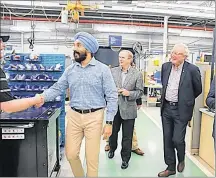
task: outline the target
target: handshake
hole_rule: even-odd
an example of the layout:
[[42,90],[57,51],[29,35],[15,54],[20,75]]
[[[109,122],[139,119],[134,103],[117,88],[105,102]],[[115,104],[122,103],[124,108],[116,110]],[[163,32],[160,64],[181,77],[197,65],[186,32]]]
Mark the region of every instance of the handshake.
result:
[[29,98],[16,99],[4,102],[0,102],[1,110],[8,113],[12,113],[22,111],[28,109],[30,107],[34,106],[38,108],[42,106],[43,105],[45,101],[44,102],[44,97],[41,95],[37,94],[33,97]]
[[36,94],[33,98],[34,102],[34,106],[37,108],[41,107],[44,103],[45,101],[44,102],[44,97],[42,95],[38,94]]

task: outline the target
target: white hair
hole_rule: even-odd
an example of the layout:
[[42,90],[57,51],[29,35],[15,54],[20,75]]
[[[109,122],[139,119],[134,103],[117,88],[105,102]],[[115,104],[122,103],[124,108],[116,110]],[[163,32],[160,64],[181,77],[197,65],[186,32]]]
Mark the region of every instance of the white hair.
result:
[[188,46],[183,43],[177,43],[179,44],[175,44],[172,50],[172,52],[174,48],[179,47],[183,47],[185,51],[185,56],[187,56],[188,57],[190,52],[189,51]]
[[127,50],[121,50],[120,53],[122,52],[126,52],[128,55],[128,60],[129,58],[132,62],[133,60],[133,53],[131,51]]

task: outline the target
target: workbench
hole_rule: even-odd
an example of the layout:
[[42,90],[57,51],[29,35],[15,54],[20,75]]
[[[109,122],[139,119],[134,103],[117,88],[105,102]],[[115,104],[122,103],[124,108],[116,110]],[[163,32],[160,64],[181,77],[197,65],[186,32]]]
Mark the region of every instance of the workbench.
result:
[[200,140],[199,153],[199,157],[203,160],[213,169],[215,169],[215,156],[214,145],[214,141],[212,135],[213,129],[213,125],[215,114],[216,113],[211,112],[206,108],[200,108],[200,112],[202,113],[201,122],[201,127]]
[[60,161],[59,157],[60,153],[59,148],[60,147],[59,140],[59,117],[61,110],[57,108],[47,107],[43,107],[41,108],[31,108],[26,111],[8,114],[9,113],[1,113],[0,122],[0,177],[46,177],[57,176],[60,172]]
[[145,85],[145,86],[147,89],[147,107],[149,107],[149,104],[157,104],[161,103],[161,94],[162,86],[161,84],[158,84],[154,85]]

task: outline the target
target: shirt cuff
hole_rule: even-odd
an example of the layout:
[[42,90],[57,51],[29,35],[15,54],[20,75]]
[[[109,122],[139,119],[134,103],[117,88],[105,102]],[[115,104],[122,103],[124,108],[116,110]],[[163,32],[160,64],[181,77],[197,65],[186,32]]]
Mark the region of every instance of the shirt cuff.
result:
[[114,115],[109,113],[107,113],[106,120],[107,121],[113,121],[114,119]]
[[43,97],[44,97],[44,102],[48,102],[48,98],[45,92],[41,93],[43,94],[39,94]]

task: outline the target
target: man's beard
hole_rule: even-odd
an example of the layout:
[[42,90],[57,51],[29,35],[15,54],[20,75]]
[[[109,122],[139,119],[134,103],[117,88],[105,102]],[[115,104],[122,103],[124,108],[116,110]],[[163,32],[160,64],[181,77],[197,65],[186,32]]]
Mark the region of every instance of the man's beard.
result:
[[86,51],[85,53],[81,53],[77,51],[74,51],[74,57],[75,61],[80,63],[85,60],[87,56]]

